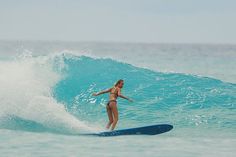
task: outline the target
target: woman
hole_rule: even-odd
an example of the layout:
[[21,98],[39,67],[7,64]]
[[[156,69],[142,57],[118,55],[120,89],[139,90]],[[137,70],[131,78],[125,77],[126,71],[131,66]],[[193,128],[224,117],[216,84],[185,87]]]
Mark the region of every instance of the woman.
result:
[[115,130],[114,129],[116,125],[118,120],[118,116],[117,101],[116,101],[118,97],[120,97],[129,100],[131,103],[132,101],[131,99],[127,97],[122,95],[121,92],[121,88],[123,88],[124,82],[124,80],[118,80],[114,87],[111,88],[100,92],[98,93],[94,93],[93,96],[97,96],[106,93],[110,93],[109,100],[106,107],[109,120],[108,124],[107,124],[106,128],[109,129],[112,124],[112,126],[111,130]]

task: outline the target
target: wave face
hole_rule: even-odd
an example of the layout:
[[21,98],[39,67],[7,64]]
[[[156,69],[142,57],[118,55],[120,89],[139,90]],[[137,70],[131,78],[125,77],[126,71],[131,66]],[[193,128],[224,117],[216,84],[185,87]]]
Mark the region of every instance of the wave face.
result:
[[129,64],[119,62],[109,59],[94,58],[83,56],[78,56],[67,53],[33,57],[29,55],[19,57],[11,61],[0,61],[0,82],[1,86],[0,91],[0,103],[1,107],[0,116],[0,127],[8,129],[35,131],[39,132],[44,131],[56,132],[68,134],[73,134],[84,131],[93,131],[103,128],[107,120],[105,106],[107,101],[108,95],[104,95],[97,97],[93,97],[92,93],[111,87],[119,79],[125,79],[123,94],[134,99],[133,104],[119,98],[118,104],[120,119],[118,127],[122,128],[127,127],[134,127],[138,125],[149,125],[159,123],[168,123],[173,124],[176,128],[215,129],[223,130],[226,129],[236,129],[235,115],[236,107],[236,85],[205,77],[175,73],[168,73],[156,72],[146,69],[136,67]]

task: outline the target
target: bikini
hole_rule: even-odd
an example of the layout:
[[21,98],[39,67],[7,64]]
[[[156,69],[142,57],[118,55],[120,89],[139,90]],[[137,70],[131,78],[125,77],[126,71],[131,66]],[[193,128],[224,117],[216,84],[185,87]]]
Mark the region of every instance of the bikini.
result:
[[[118,103],[117,102],[116,100],[109,100],[107,104],[108,108],[110,106],[108,105],[112,102]],[[111,92],[110,94],[115,94],[117,98],[118,94],[114,92],[112,92],[114,93]],[[115,86],[114,88],[116,88]]]
[[117,102],[116,100],[111,100],[109,101],[108,101],[107,105],[109,108],[109,104],[112,102],[118,103]]

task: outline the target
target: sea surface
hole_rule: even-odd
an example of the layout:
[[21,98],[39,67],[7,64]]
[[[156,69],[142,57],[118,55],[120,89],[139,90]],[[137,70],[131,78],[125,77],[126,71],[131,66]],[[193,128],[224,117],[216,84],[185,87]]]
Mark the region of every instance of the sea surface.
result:
[[[123,156],[148,157],[217,157],[235,157],[236,151],[236,45],[218,44],[172,44],[93,42],[6,41],[1,40],[0,46],[0,156],[7,157],[88,157],[119,157]],[[125,83],[122,93],[133,99],[133,103],[120,99],[118,100],[119,118],[117,129],[121,129],[158,124],[170,124],[174,126],[173,130],[163,134],[152,136],[143,135],[107,137],[82,136],[81,133],[97,133],[105,130],[107,119],[105,106],[109,95],[103,95],[93,98],[92,93],[112,87],[118,79],[124,79]]]

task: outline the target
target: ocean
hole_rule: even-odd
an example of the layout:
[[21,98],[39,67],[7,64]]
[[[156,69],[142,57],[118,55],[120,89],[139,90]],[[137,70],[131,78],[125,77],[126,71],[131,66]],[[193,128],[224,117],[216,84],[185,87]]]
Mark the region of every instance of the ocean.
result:
[[[0,155],[6,157],[20,156],[25,157],[31,156],[42,157],[46,156],[55,157],[101,156],[108,157],[133,156],[140,157],[146,156],[151,157],[170,157],[174,156],[189,157],[213,157],[217,156],[234,157],[236,152],[236,45],[218,44],[171,44],[139,43],[94,42],[30,41],[5,41],[1,40],[0,46]],[[119,119],[117,129],[121,129],[158,124],[170,124],[174,126],[173,130],[163,134],[152,136],[143,135],[107,137],[82,136],[81,133],[94,133],[105,131],[105,126],[108,120],[105,107],[108,99],[108,94],[93,98],[92,93],[112,87],[118,79],[124,79],[125,83],[122,93],[135,101],[131,103],[122,99],[118,99]]]

